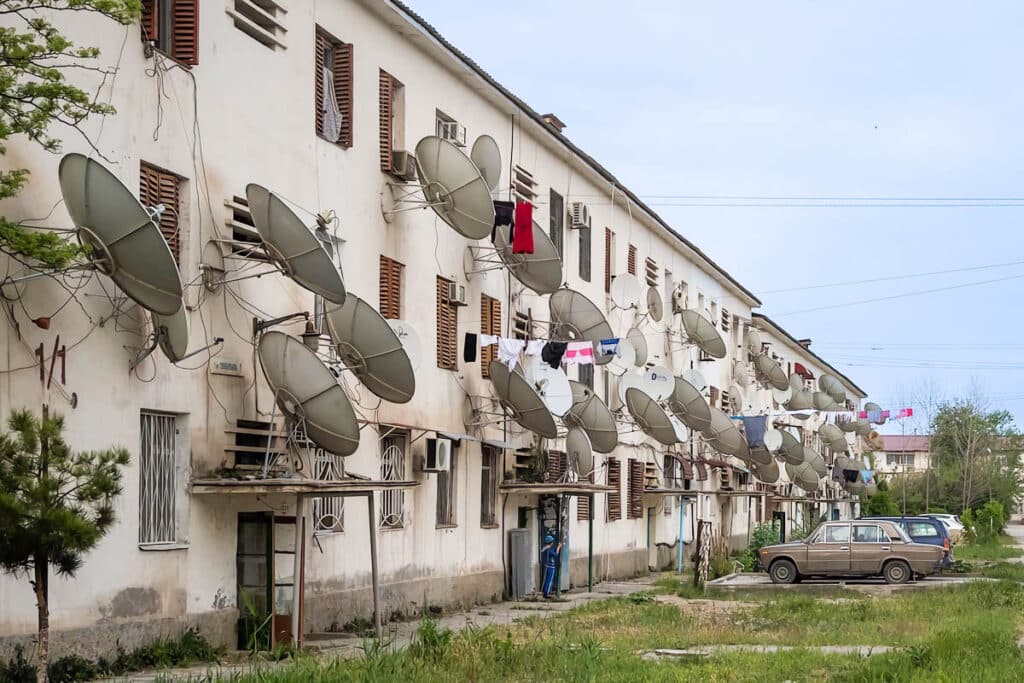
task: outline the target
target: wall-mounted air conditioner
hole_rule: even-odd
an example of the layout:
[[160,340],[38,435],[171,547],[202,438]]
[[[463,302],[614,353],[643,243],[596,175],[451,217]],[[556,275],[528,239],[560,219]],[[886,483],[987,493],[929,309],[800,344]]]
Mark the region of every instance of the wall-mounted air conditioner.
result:
[[423,471],[428,472],[450,472],[452,440],[444,438],[426,438],[426,453],[424,459]]
[[457,306],[466,306],[468,303],[467,298],[467,294],[465,285],[455,282],[450,282],[448,285],[448,302]]
[[590,223],[590,219],[589,208],[582,202],[573,202],[572,207],[572,215],[571,228],[574,229],[589,227]]
[[466,128],[455,121],[439,121],[438,127],[441,138],[450,142],[460,147],[465,147],[466,143]]
[[392,169],[391,173],[402,180],[409,181],[415,180],[417,176],[415,156],[411,153],[403,150],[392,150]]

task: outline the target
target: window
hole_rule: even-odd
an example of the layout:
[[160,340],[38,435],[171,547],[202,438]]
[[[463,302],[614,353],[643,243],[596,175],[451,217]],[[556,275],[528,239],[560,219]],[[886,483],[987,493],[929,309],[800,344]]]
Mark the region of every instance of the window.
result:
[[564,258],[564,233],[565,211],[564,200],[562,196],[553,190],[549,191],[549,235],[560,258]]
[[516,339],[529,339],[533,337],[533,332],[534,326],[532,316],[532,309],[528,309],[525,313],[517,310],[514,314],[512,323],[512,336]]
[[635,276],[637,273],[637,249],[635,245],[629,243],[627,251],[627,273]]
[[535,201],[537,197],[536,181],[531,173],[519,165],[513,166],[512,187],[515,201],[520,202],[526,202],[535,206]]
[[605,293],[610,293],[611,284],[613,277],[615,240],[615,235],[607,226],[605,229],[605,249],[604,272],[604,289]]
[[915,539],[923,537],[936,538],[940,536],[938,529],[933,525],[923,522],[907,522],[907,530],[910,536]]
[[855,524],[853,527],[853,543],[879,543],[888,542],[888,537],[878,525]]
[[591,261],[592,257],[591,240],[591,224],[590,223],[577,229],[578,235],[578,254],[579,258],[578,269],[578,274],[581,280],[587,282],[591,282]]
[[480,521],[481,527],[497,527],[496,510],[496,503],[498,482],[502,472],[501,467],[500,450],[495,447],[484,444],[482,448],[481,491],[481,506]]
[[723,332],[728,333],[731,328],[731,323],[732,319],[729,311],[723,307],[721,309],[721,320],[720,327]]
[[578,367],[577,375],[577,381],[585,385],[593,391],[594,385],[594,364],[581,364],[576,366]]
[[621,511],[622,500],[621,495],[621,483],[620,462],[614,458],[609,458],[607,462],[607,485],[613,488],[613,491],[607,493],[607,521],[611,522],[621,519],[622,512]]
[[546,463],[545,476],[547,481],[552,482],[560,481],[568,468],[568,461],[567,454],[561,451],[549,450],[546,455]]
[[401,319],[401,301],[403,264],[391,258],[381,255],[379,261],[379,310],[382,316],[387,319]]
[[458,449],[454,448],[451,451],[450,470],[438,472],[436,476],[437,491],[436,506],[436,526],[441,527],[452,527],[457,525],[456,512],[456,497],[457,491],[456,482]]
[[140,185],[139,198],[141,203],[149,209],[161,204],[164,208],[159,217],[159,225],[161,232],[168,244],[177,264],[181,263],[180,253],[181,249],[180,210],[180,197],[183,193],[181,187],[183,180],[180,176],[158,168],[143,161],[140,165]]
[[826,527],[826,538],[825,542],[830,543],[849,543],[850,539],[850,525],[836,525]]
[[452,117],[439,110],[435,110],[435,133],[437,137],[450,142],[460,147],[465,147],[466,143],[466,131],[465,127],[461,125]]
[[886,453],[886,464],[892,466],[913,466],[915,461],[914,454],[912,453]]
[[163,544],[184,542],[188,511],[187,482],[188,458],[189,451],[187,441],[187,416],[143,411],[140,415],[139,501],[139,544]]
[[286,47],[282,39],[287,30],[283,23],[284,16],[287,12],[284,7],[273,0],[235,0],[229,2],[225,10],[232,19],[235,27],[260,43],[273,50]]
[[658,269],[656,261],[652,258],[649,257],[645,259],[645,278],[646,282],[649,287],[657,287],[658,283]]
[[[481,299],[481,334],[501,336],[501,300],[482,294]],[[497,344],[481,348],[481,376],[489,379],[489,364],[497,358]]]
[[635,459],[629,459],[628,486],[628,498],[627,519],[640,519],[643,515],[643,500],[645,476],[643,461]]
[[[335,496],[324,496],[313,499],[314,533],[321,534],[336,533],[344,531],[344,498]],[[314,479],[322,481],[329,481],[344,478],[342,459],[322,449],[317,449],[314,462]]]
[[198,46],[199,0],[142,0],[141,15],[142,41],[152,42],[159,51],[176,60],[188,65],[198,64]]
[[[407,442],[406,434],[402,432],[393,432],[380,439],[381,457],[381,479],[385,481],[401,481],[405,479],[406,458],[405,453]],[[399,489],[381,491],[380,527],[387,529],[397,529],[404,527],[404,491]]]
[[353,45],[336,40],[318,28],[315,37],[315,68],[314,79],[315,103],[315,133],[330,142],[338,144],[344,148],[352,147],[353,136]]
[[442,369],[451,370],[457,370],[457,308],[451,301],[449,297],[449,287],[453,282],[441,277],[437,277],[436,307],[437,323],[437,366]]
[[379,141],[381,170],[388,173],[405,171],[395,167],[393,161],[393,151],[404,150],[405,107],[404,86],[387,72],[380,70],[379,75]]

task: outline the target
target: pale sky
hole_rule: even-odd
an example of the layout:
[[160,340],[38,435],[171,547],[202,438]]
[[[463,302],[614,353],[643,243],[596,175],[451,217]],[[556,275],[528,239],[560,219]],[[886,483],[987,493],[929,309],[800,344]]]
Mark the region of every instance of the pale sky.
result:
[[[850,377],[884,407],[903,408],[914,388],[929,380],[942,396],[963,395],[973,381],[995,406],[1011,410],[1024,428],[1024,314],[1019,310],[1024,281],[1024,96],[1019,77],[1024,58],[1024,3],[1014,0],[984,3],[860,0],[844,2],[613,2],[609,0],[521,1],[501,4],[458,0],[410,0],[409,5],[470,57],[539,112],[554,112],[568,125],[565,133],[763,300],[762,311],[796,336],[813,338],[813,349]],[[915,198],[897,203],[930,206],[844,207],[682,206],[678,204],[853,203],[844,201],[689,199],[693,197]],[[775,290],[1020,262],[1009,266],[845,286],[769,293]],[[811,312],[803,310],[1003,278],[1001,282]],[[1012,206],[948,206],[950,198],[984,198],[963,203]]]

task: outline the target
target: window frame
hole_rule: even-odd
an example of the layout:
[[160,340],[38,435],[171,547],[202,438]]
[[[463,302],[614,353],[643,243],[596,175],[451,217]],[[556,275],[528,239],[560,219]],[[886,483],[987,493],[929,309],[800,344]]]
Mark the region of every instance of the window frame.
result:
[[[502,336],[502,303],[500,299],[481,293],[481,302],[480,306],[481,318],[481,334],[497,336]],[[489,379],[489,368],[490,362],[497,359],[497,345],[492,345],[480,348],[481,378]]]
[[564,236],[566,212],[564,197],[553,189],[549,189],[549,236],[560,258],[564,259]]
[[[401,481],[405,479],[408,466],[408,457],[409,438],[408,433],[402,430],[392,430],[380,438],[380,464],[381,480],[388,481]],[[399,530],[405,528],[405,491],[401,489],[390,489],[380,493],[380,510],[378,514],[378,527],[382,530]],[[385,456],[391,446],[396,446],[398,450],[397,462],[393,461]],[[396,513],[395,508],[397,508],[397,519],[389,521],[387,517],[394,517]]]
[[380,254],[379,261],[379,311],[384,319],[401,319],[404,280],[403,276],[405,265],[390,257]]
[[148,209],[153,206],[163,205],[164,209],[156,223],[171,252],[176,264],[181,268],[185,244],[183,224],[182,197],[188,195],[185,186],[187,179],[180,175],[145,160],[140,160],[139,169],[139,201]]
[[448,285],[455,283],[441,276],[437,276],[436,281],[436,356],[437,368],[454,372],[458,370],[458,307],[448,298]]
[[[845,524],[830,525],[825,528],[825,543],[840,544],[848,544],[851,542],[852,532],[851,525],[847,523]],[[831,532],[835,530],[845,529],[846,533],[846,540],[834,540],[831,538],[832,534]]]
[[498,486],[502,472],[501,459],[502,450],[497,447],[486,444],[481,444],[481,497],[480,524],[481,528],[498,528],[497,508]]
[[457,483],[458,448],[453,445],[450,457],[450,468],[446,471],[440,471],[436,473],[436,488],[435,525],[437,529],[455,528],[458,526],[457,501],[458,490]]
[[592,222],[588,222],[586,226],[577,227],[578,249],[578,277],[585,282],[591,282],[592,278]]
[[[345,149],[353,147],[354,79],[354,62],[353,45],[340,40],[318,25],[315,30],[314,47],[314,117],[315,133],[317,137]],[[336,102],[341,115],[341,129],[337,140],[331,140],[323,135],[322,129],[323,117],[322,105],[323,91],[321,67],[328,66],[332,76]],[[327,54],[331,54],[331,65],[327,65]]]
[[[137,535],[138,547],[144,550],[160,550],[184,548],[188,546],[188,518],[189,512],[188,475],[190,451],[188,425],[188,414],[142,409],[139,413],[138,531]],[[163,453],[155,456],[146,446],[153,443],[153,437],[147,438],[154,428],[160,428],[164,433],[155,437],[163,441]],[[171,472],[152,474],[152,457],[157,457],[161,462],[156,463],[158,467],[169,467]],[[147,512],[164,518],[146,523]]]
[[199,0],[142,0],[140,11],[140,33],[142,41],[152,45],[155,50],[188,68],[198,64],[199,32],[199,17],[200,13]]

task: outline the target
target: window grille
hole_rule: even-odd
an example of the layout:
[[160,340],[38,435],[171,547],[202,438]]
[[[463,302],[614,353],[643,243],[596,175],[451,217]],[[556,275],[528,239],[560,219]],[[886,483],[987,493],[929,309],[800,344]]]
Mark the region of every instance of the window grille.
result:
[[141,412],[139,527],[139,543],[172,543],[178,540],[175,515],[177,487],[176,446],[176,419],[174,415]]
[[481,511],[480,522],[481,526],[488,527],[496,525],[497,521],[495,512],[499,477],[501,477],[500,450],[492,446],[482,445],[481,487]]
[[[401,481],[405,479],[406,463],[405,453],[406,445],[406,439],[404,434],[392,434],[380,439],[381,457],[381,479],[385,481]],[[381,515],[380,524],[381,528],[402,528],[404,524],[404,502],[405,492],[399,489],[381,491]]]
[[[314,532],[319,533],[335,533],[344,531],[344,498],[333,496],[325,496],[313,499]],[[340,479],[344,477],[343,461],[336,456],[321,449],[317,449],[314,462],[314,479],[322,481],[331,481]]]
[[458,450],[453,448],[451,452],[450,468],[446,471],[437,472],[436,525],[441,526],[455,526],[457,522],[456,515],[456,501],[457,489],[456,480]]

